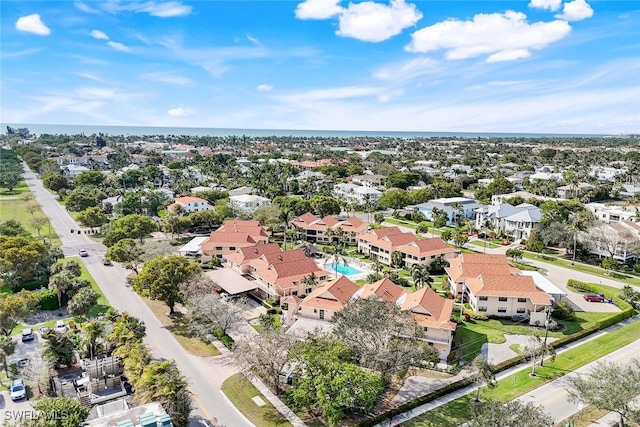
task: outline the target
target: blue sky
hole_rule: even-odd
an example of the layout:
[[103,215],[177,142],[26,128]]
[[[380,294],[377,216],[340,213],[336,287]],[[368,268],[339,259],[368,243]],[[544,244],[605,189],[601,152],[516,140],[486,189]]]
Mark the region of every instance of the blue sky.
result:
[[4,1],[0,2],[1,122],[18,123],[334,130],[565,133],[640,133],[640,3],[635,1],[551,0],[503,1],[355,1],[317,0],[295,1],[48,1]]

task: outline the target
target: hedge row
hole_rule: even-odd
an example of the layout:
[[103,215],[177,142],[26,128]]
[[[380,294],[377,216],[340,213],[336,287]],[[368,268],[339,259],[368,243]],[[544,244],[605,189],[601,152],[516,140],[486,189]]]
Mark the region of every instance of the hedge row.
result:
[[222,329],[215,329],[213,333],[215,337],[223,343],[223,345],[229,349],[232,349],[234,342],[233,338],[227,334],[223,333]]
[[371,427],[390,419],[391,417],[399,415],[431,401],[458,390],[469,385],[473,382],[471,378],[465,378],[458,381],[451,383],[440,389],[434,391],[397,407],[387,412],[371,418],[362,421],[357,424],[358,427]]
[[[549,344],[554,348],[558,348],[583,338],[609,326],[631,317],[634,313],[633,307],[628,303],[612,293],[605,291],[599,286],[570,279],[567,284],[569,287],[589,293],[604,294],[606,298],[611,300],[621,311],[598,321],[596,325],[573,334],[554,341]],[[426,403],[467,386],[473,382],[468,378],[466,378],[450,384],[440,389],[420,397],[384,413],[358,423],[358,427],[370,427],[388,420],[392,417],[406,412]],[[495,365],[496,372],[500,372],[520,364],[526,360],[526,355],[519,355]]]
[[634,315],[635,312],[632,306],[627,302],[611,291],[604,289],[600,286],[571,279],[567,280],[567,286],[581,292],[599,294],[603,294],[605,299],[611,299],[613,304],[622,311],[613,314],[598,321],[597,324],[600,329],[603,329],[626,319]]
[[42,310],[55,310],[59,308],[57,294],[55,291],[47,290],[39,293],[39,308]]

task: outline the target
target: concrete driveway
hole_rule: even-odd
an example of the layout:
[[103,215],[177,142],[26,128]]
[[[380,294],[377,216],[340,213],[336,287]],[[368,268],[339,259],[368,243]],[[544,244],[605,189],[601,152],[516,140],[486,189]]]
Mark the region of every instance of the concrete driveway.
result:
[[620,311],[615,305],[604,302],[590,302],[585,300],[582,294],[577,293],[565,286],[560,286],[567,294],[566,298],[570,301],[573,306],[574,310],[578,311],[593,312],[616,312]]
[[35,413],[30,400],[24,399],[15,402],[11,400],[9,391],[2,391],[0,394],[0,425],[27,419]]

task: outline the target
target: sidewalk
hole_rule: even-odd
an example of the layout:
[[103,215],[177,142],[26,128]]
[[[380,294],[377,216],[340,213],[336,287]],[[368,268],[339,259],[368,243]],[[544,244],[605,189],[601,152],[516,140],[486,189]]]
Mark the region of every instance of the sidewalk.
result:
[[[247,376],[247,377],[256,388],[294,427],[306,427],[306,425],[285,403],[269,390],[267,386],[258,378]],[[221,342],[215,339],[210,342],[223,354],[229,354],[230,350],[225,347]]]
[[[448,403],[476,390],[478,387],[472,384],[442,397],[422,405],[402,414],[395,416],[388,421],[376,425],[376,427],[386,427],[398,425],[411,419],[424,414],[438,407]],[[640,320],[640,315],[636,315],[624,321],[593,334],[588,337],[563,346],[555,350],[559,354],[593,340],[607,333],[618,329],[624,326]],[[525,362],[501,372],[496,375],[496,379],[500,380],[522,370],[530,369],[529,363]],[[608,424],[594,424],[589,427],[602,427]],[[598,422],[604,421],[605,417]],[[573,414],[565,414],[569,416]]]

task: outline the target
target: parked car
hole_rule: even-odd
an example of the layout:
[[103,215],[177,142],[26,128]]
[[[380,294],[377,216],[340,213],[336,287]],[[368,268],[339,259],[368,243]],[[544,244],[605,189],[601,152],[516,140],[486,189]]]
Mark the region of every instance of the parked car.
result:
[[604,302],[605,300],[604,296],[596,294],[586,294],[582,297],[587,301],[592,302]]
[[11,384],[10,393],[11,399],[14,401],[26,398],[26,390],[23,379],[15,379]]
[[22,330],[21,337],[22,342],[32,341],[35,337],[33,330],[30,328],[26,328]]
[[111,260],[105,257],[102,261],[103,261],[103,265],[107,266],[111,266],[112,264]]
[[87,251],[88,250],[83,249],[82,248],[79,252],[80,257],[88,257],[89,255]]
[[64,322],[63,320],[58,320],[56,323],[55,328],[56,332],[59,332],[64,333],[67,331],[67,327]]
[[229,301],[230,300],[230,296],[229,294],[225,292],[221,292],[220,294],[221,298],[225,301]]

